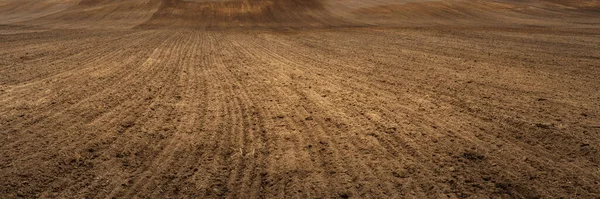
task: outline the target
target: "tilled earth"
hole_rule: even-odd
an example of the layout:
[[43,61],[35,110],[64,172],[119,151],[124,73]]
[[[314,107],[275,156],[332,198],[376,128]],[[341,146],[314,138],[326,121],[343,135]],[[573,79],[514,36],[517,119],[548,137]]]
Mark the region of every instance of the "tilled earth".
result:
[[[177,28],[162,28],[173,16],[161,18],[166,8],[173,9],[175,4],[150,2],[156,14],[147,16],[135,27],[89,28],[90,23],[67,21],[63,24],[86,24],[69,29],[59,25],[64,19],[53,14],[35,20],[25,11],[26,20],[11,14],[11,23],[0,27],[0,198],[28,197],[75,198],[221,198],[488,198],[600,198],[600,186],[600,15],[588,9],[564,21],[547,20],[536,12],[528,12],[529,21],[518,24],[479,21],[463,23],[465,19],[439,22],[428,16],[419,19],[430,22],[425,26],[381,25],[381,18],[365,25],[340,14],[331,21],[324,20],[323,13],[310,15],[328,23],[311,24],[312,18],[298,14],[306,21],[270,23],[277,18],[251,18],[238,26],[233,26],[224,18],[199,25],[177,17]],[[407,3],[405,9],[424,5]],[[359,12],[376,12],[379,6]],[[528,22],[548,22],[536,27]],[[209,1],[213,4],[234,4],[225,2]],[[85,0],[77,6],[91,4]],[[133,19],[120,24],[131,25]],[[580,12],[566,9],[563,13]],[[248,28],[254,22],[258,27]]]

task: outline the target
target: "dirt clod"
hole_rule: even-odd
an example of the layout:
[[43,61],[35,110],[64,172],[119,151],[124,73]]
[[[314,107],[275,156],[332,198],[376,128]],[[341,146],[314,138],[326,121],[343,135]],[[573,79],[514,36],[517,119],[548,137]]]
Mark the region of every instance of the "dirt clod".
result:
[[469,160],[482,160],[486,157],[485,156],[476,152],[471,151],[469,152],[465,152],[463,153],[463,157]]

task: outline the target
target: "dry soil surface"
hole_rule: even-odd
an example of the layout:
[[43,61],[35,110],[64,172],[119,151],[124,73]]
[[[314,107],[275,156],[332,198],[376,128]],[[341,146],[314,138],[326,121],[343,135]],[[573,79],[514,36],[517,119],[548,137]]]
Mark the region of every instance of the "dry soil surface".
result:
[[600,198],[600,16],[598,0],[562,1],[460,0],[456,1],[258,0],[130,0],[0,0],[0,86],[0,198],[415,198]]

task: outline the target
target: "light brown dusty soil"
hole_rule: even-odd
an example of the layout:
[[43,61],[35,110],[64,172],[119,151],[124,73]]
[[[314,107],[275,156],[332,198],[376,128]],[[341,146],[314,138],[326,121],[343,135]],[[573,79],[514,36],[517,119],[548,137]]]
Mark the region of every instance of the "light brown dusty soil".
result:
[[501,0],[426,1],[286,0],[207,1],[159,0],[44,0],[34,1],[0,0],[0,97],[0,198],[303,198],[600,198],[600,14],[597,1],[519,1]]

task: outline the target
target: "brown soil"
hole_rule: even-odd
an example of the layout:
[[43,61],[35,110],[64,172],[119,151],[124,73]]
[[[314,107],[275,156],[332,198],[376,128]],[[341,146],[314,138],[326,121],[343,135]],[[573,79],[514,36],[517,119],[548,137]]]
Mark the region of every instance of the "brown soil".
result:
[[0,0],[0,107],[0,198],[424,198],[600,198],[600,17],[596,0],[563,1],[461,0],[456,1],[258,0],[129,0]]

